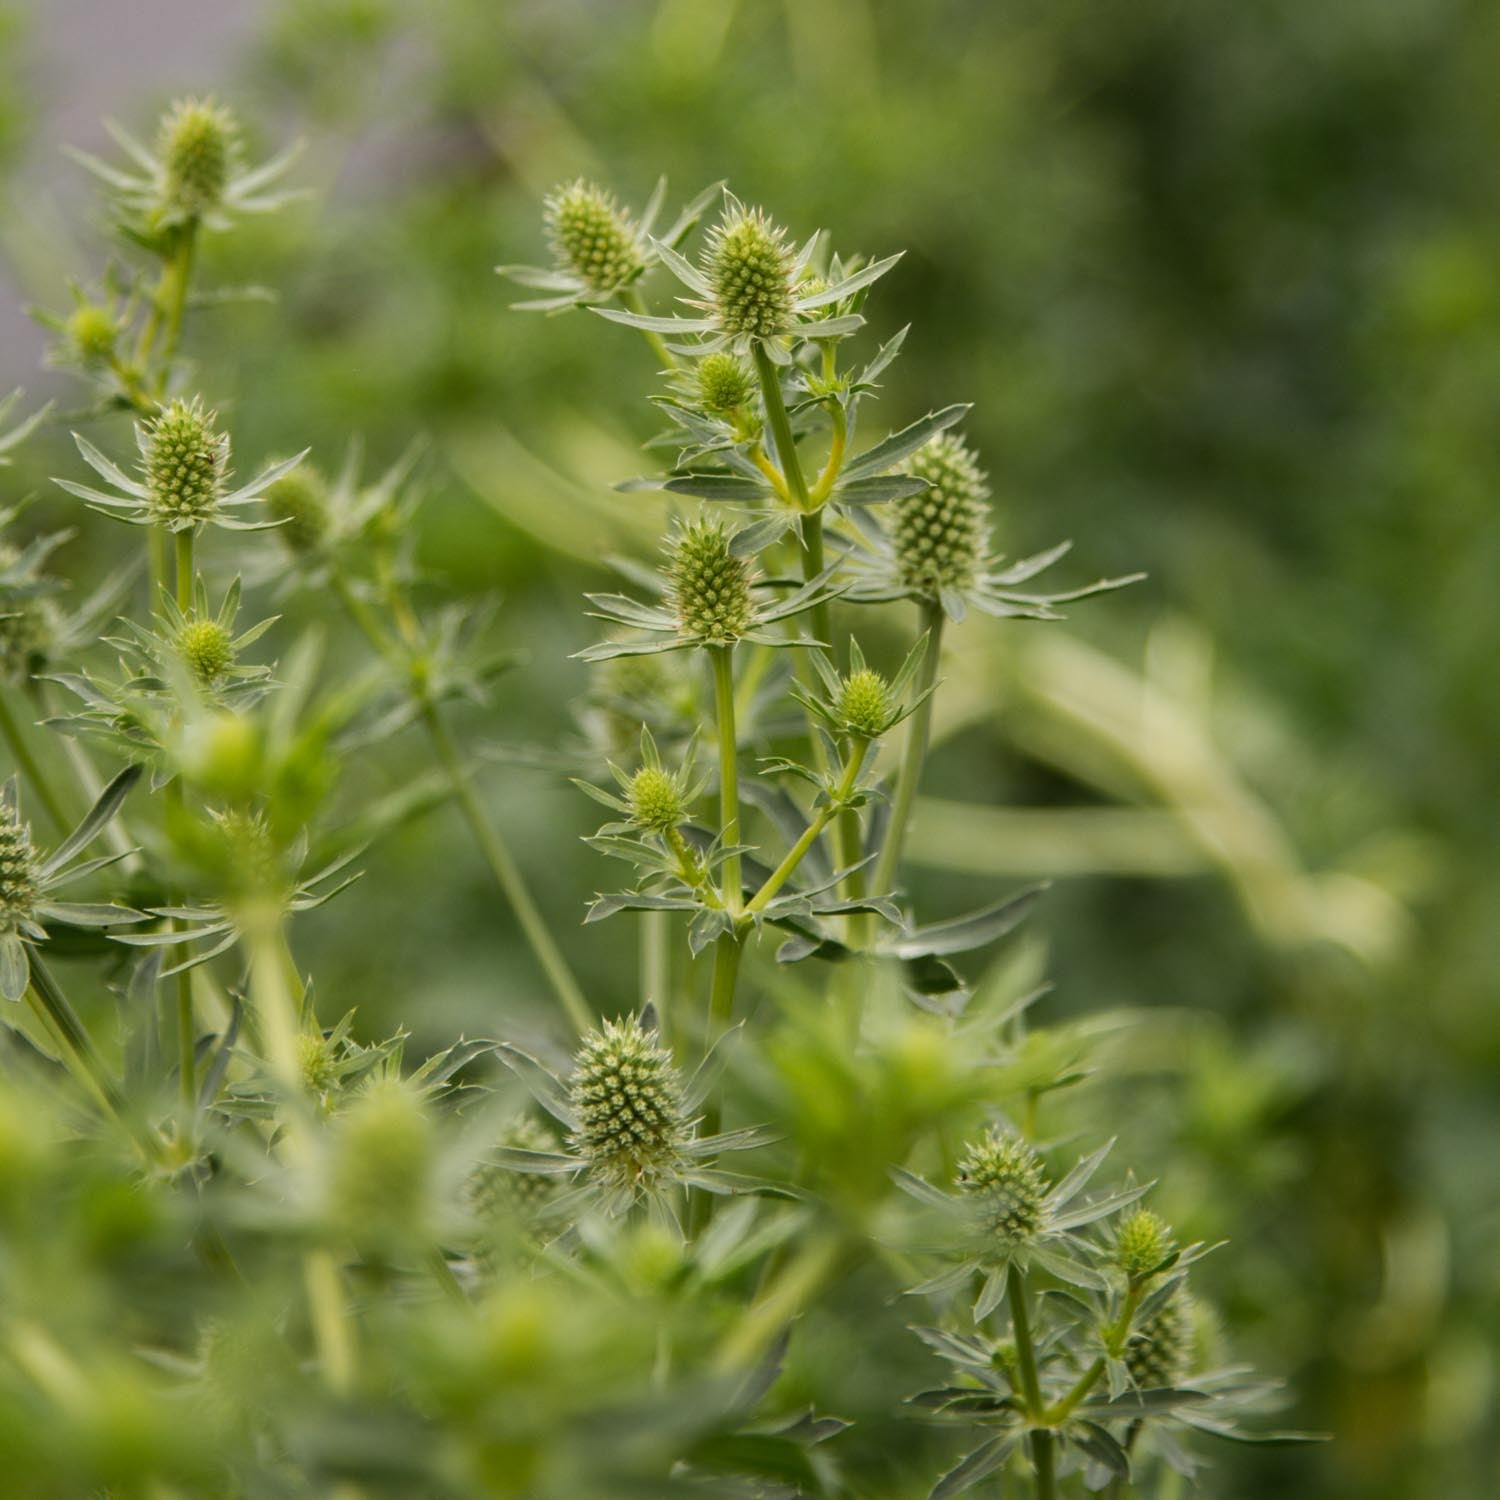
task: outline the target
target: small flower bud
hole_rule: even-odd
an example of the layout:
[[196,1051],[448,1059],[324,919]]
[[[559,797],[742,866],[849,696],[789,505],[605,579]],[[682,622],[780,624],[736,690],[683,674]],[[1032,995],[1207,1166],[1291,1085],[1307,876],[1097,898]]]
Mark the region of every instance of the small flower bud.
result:
[[702,359],[697,366],[697,385],[700,402],[707,410],[720,413],[733,411],[742,406],[750,399],[754,386],[751,376],[742,363],[732,355],[721,351],[709,355]]
[[584,1038],[569,1085],[570,1101],[579,1123],[570,1143],[590,1165],[592,1173],[610,1185],[626,1186],[655,1177],[674,1166],[687,1131],[682,1111],[680,1078],[668,1052],[660,1045],[656,1030],[644,1030],[636,1019],[607,1023]]
[[929,482],[928,490],[897,503],[893,508],[892,539],[904,584],[932,598],[944,587],[962,591],[971,584],[985,554],[989,488],[973,454],[959,436],[943,432],[929,441],[910,461],[910,473]]
[[253,721],[227,709],[202,720],[191,722],[184,730],[178,755],[185,773],[200,789],[212,796],[231,801],[240,801],[252,796],[258,789],[263,766],[260,737]]
[[9,934],[32,919],[38,890],[38,879],[36,855],[28,827],[22,823],[8,800],[0,798],[0,934]]
[[1147,1276],[1173,1252],[1175,1243],[1169,1226],[1151,1210],[1139,1208],[1129,1213],[1120,1223],[1114,1242],[1112,1257],[1116,1266],[1132,1281],[1137,1281]]
[[639,233],[628,212],[623,209],[612,194],[582,179],[554,191],[544,202],[545,223],[558,261],[579,276],[595,294],[606,295],[635,279],[645,267]]
[[889,684],[883,675],[869,668],[861,668],[844,678],[834,707],[836,715],[849,735],[873,740],[885,732],[897,710]]
[[720,328],[730,335],[766,339],[783,330],[790,320],[793,300],[792,254],[784,239],[784,232],[770,222],[760,210],[748,210],[736,205],[711,232],[704,259],[704,272],[711,286]]
[[358,1242],[376,1244],[406,1241],[427,1222],[434,1146],[432,1125],[416,1092],[400,1078],[377,1078],[361,1091],[336,1120],[331,1175],[331,1202],[337,1222]]
[[1195,1322],[1193,1314],[1193,1300],[1187,1292],[1179,1289],[1136,1330],[1127,1348],[1125,1356],[1127,1367],[1138,1388],[1147,1389],[1173,1386],[1191,1371],[1195,1347]]
[[165,217],[181,220],[197,218],[216,207],[223,198],[238,150],[238,125],[229,111],[212,100],[185,99],[176,101],[160,123],[156,152],[161,164],[161,208]]
[[280,523],[276,532],[294,554],[306,554],[316,549],[327,537],[331,521],[327,479],[316,466],[304,461],[299,466],[270,485],[264,493],[264,502],[270,517]]
[[228,435],[215,430],[215,414],[206,411],[196,397],[190,402],[174,399],[161,414],[146,424],[143,471],[152,518],[162,524],[181,522],[201,523],[211,518],[223,494],[228,468],[230,443]]
[[304,1088],[313,1096],[323,1096],[335,1090],[339,1082],[334,1049],[321,1031],[304,1031],[297,1037],[297,1057],[299,1071]]
[[993,1127],[983,1139],[971,1145],[957,1172],[957,1185],[973,1197],[979,1209],[984,1228],[1009,1246],[1027,1243],[1041,1226],[1048,1185],[1041,1161],[1033,1149],[1020,1135]]
[[750,564],[730,552],[730,536],[718,522],[706,521],[683,527],[672,544],[667,571],[669,582],[667,597],[676,614],[682,635],[712,645],[731,645],[751,628]]
[[679,827],[686,818],[686,810],[680,790],[673,776],[657,767],[647,766],[637,771],[631,779],[627,794],[631,821],[642,830],[664,833]]
[[77,306],[67,320],[64,331],[67,347],[77,361],[87,367],[107,362],[114,354],[120,326],[107,308],[90,302],[84,302]]
[[231,635],[216,619],[198,619],[187,622],[179,632],[176,644],[182,659],[201,685],[210,686],[219,680],[234,663],[234,653]]

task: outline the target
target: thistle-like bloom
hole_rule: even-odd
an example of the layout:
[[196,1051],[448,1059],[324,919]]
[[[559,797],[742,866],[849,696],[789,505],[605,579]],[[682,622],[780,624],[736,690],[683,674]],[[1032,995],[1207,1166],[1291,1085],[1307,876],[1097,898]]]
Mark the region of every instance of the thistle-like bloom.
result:
[[1179,1286],[1137,1326],[1126,1348],[1125,1363],[1136,1388],[1145,1389],[1174,1387],[1188,1375],[1195,1361],[1195,1324],[1192,1297],[1183,1284]]
[[163,589],[152,630],[128,620],[125,624],[131,635],[108,641],[141,662],[141,672],[124,685],[123,694],[169,695],[173,692],[172,663],[185,667],[204,700],[225,706],[247,707],[270,687],[271,667],[240,662],[241,653],[274,626],[279,616],[264,618],[243,632],[235,632],[242,589],[237,577],[227,589],[217,610],[212,610],[202,577],[195,580],[193,607],[183,612],[172,595]]
[[28,948],[47,939],[46,923],[106,929],[143,920],[141,913],[113,904],[78,903],[55,900],[53,892],[125,857],[119,854],[73,863],[112,819],[141,773],[139,767],[127,767],[111,781],[82,821],[50,855],[44,856],[34,846],[29,827],[22,819],[15,776],[0,789],[0,996],[15,1002],[24,997],[30,977]]
[[1004,1297],[1011,1265],[1025,1272],[1035,1265],[1069,1283],[1093,1290],[1107,1290],[1108,1280],[1084,1260],[1093,1258],[1095,1249],[1073,1231],[1100,1220],[1137,1200],[1148,1189],[1140,1185],[1077,1201],[1113,1144],[1112,1141],[1081,1161],[1059,1182],[1051,1184],[1038,1153],[1016,1133],[995,1126],[984,1137],[970,1144],[958,1170],[955,1192],[947,1192],[900,1168],[893,1171],[894,1182],[917,1201],[938,1212],[937,1229],[946,1248],[956,1249],[962,1259],[911,1292],[932,1294],[954,1290],[980,1272],[984,1278],[973,1310],[976,1322],[989,1314]]
[[1168,1225],[1153,1210],[1137,1208],[1123,1218],[1118,1225],[1111,1248],[1111,1261],[1131,1284],[1142,1283],[1176,1263],[1178,1259],[1176,1242]]
[[196,397],[189,401],[175,399],[155,417],[136,427],[142,479],[132,479],[79,434],[73,436],[83,460],[120,493],[115,495],[59,478],[53,482],[88,503],[91,509],[135,525],[159,525],[173,532],[198,529],[209,524],[236,530],[262,530],[279,524],[274,518],[247,522],[230,513],[263,499],[268,488],[298,465],[309,450],[266,468],[247,485],[228,492],[230,437],[216,427],[216,417]]
[[689,740],[681,766],[674,771],[664,767],[651,729],[643,724],[640,730],[640,766],[633,772],[625,771],[611,761],[606,763],[622,792],[618,796],[578,779],[574,783],[597,801],[622,815],[624,821],[601,828],[599,836],[608,837],[621,834],[651,834],[662,838],[671,835],[688,820],[690,807],[702,794],[708,778],[695,776],[696,738]]
[[915,711],[935,690],[935,685],[908,698],[908,692],[925,656],[928,638],[924,635],[908,654],[892,680],[869,667],[857,640],[850,639],[850,672],[841,674],[825,652],[814,652],[813,663],[823,689],[820,694],[809,691],[800,684],[793,684],[789,692],[838,734],[857,740],[877,740]]
[[949,618],[962,621],[970,605],[995,617],[1061,618],[1055,606],[1134,583],[1142,574],[1103,580],[1062,593],[1030,593],[1018,588],[1071,550],[1067,542],[1004,568],[989,546],[990,489],[975,455],[959,434],[943,431],[933,437],[909,459],[906,472],[927,483],[921,492],[893,501],[883,525],[862,511],[850,513],[861,538],[849,555],[852,582],[846,597],[857,602],[883,602],[906,599],[939,604]]
[[158,123],[155,145],[150,149],[111,121],[105,127],[130,159],[135,170],[122,170],[77,149],[69,153],[113,191],[118,201],[150,235],[198,224],[216,231],[230,227],[233,215],[272,212],[301,194],[269,191],[301,153],[300,142],[253,170],[244,168],[239,126],[230,110],[211,99],[184,98],[173,103]]
[[697,400],[705,410],[717,414],[736,412],[751,400],[755,390],[754,377],[744,364],[732,354],[722,351],[705,357],[696,364],[693,383]]
[[591,616],[666,638],[603,642],[575,654],[590,662],[699,647],[723,649],[744,640],[770,646],[815,645],[820,643],[787,638],[768,628],[834,597],[839,590],[829,587],[835,568],[830,568],[778,601],[759,598],[755,590],[770,587],[757,581],[753,567],[736,546],[736,535],[714,519],[679,525],[666,542],[665,586],[660,607],[647,606],[621,595],[588,595]]
[[580,1213],[593,1206],[615,1215],[641,1201],[678,1230],[674,1200],[679,1189],[696,1188],[721,1195],[763,1189],[761,1182],[719,1170],[711,1162],[723,1152],[758,1148],[775,1138],[759,1126],[699,1137],[697,1113],[723,1060],[714,1048],[689,1081],[683,1079],[659,1035],[653,1010],[649,1007],[638,1016],[607,1022],[584,1037],[565,1082],[534,1058],[509,1044],[500,1046],[500,1055],[526,1084],[539,1104],[567,1129],[567,1152],[506,1148],[493,1152],[493,1160],[518,1172],[575,1177],[578,1185],[549,1204],[548,1217]]
[[666,244],[651,242],[663,264],[695,295],[680,300],[703,313],[698,317],[651,316],[617,308],[596,308],[603,317],[645,331],[695,338],[691,344],[670,344],[668,348],[694,357],[730,349],[742,353],[759,344],[777,363],[789,364],[791,346],[800,339],[836,339],[853,333],[865,322],[853,309],[853,299],[899,261],[899,254],[835,277],[830,283],[807,273],[819,236],[814,235],[798,250],[760,208],[749,208],[727,193],[723,214],[711,232],[699,264],[695,266]]
[[516,309],[550,312],[607,301],[634,285],[658,260],[660,246],[676,247],[691,231],[721,185],[714,184],[691,201],[658,241],[650,235],[665,200],[666,180],[660,179],[638,222],[612,193],[581,178],[555,189],[544,201],[544,226],[555,259],[553,267],[499,266],[496,272],[519,285],[551,294],[513,304]]

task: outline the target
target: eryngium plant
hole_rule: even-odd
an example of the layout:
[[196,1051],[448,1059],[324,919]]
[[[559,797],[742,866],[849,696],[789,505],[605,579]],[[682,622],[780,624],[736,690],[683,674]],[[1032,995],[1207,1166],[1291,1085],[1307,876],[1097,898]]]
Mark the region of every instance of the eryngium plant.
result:
[[[622,560],[629,591],[587,596],[609,637],[581,652],[579,738],[560,758],[612,818],[589,841],[625,878],[558,913],[538,903],[448,716],[456,699],[485,714],[489,680],[513,659],[488,641],[491,614],[421,574],[415,449],[367,482],[358,450],[301,464],[302,434],[278,433],[279,459],[234,487],[228,435],[182,354],[201,300],[199,238],[277,204],[265,191],[291,157],[247,169],[240,125],[224,105],[188,98],[166,111],[149,147],[116,130],[128,166],[84,159],[108,187],[125,257],[54,315],[54,362],[84,385],[79,425],[130,416],[139,454],[130,470],[117,424],[76,438],[82,466],[59,479],[78,527],[122,519],[93,538],[115,561],[89,603],[65,610],[67,532],[25,533],[19,502],[0,512],[0,724],[18,771],[0,795],[0,985],[11,1035],[0,1108],[0,1431],[8,1485],[25,1495],[521,1497],[947,1495],[1006,1477],[1007,1493],[1141,1492],[1165,1466],[1191,1474],[1199,1435],[1245,1437],[1272,1388],[1221,1362],[1195,1261],[1127,1173],[1096,1189],[1108,1145],[1064,1154],[1089,1059],[1027,1027],[1029,996],[977,990],[964,969],[1025,919],[1039,892],[1006,893],[976,913],[917,913],[902,855],[943,675],[943,631],[976,609],[1022,629],[1124,579],[1043,595],[1022,586],[1065,549],[1009,564],[991,549],[993,491],[949,401],[870,441],[857,421],[900,352],[903,333],[851,361],[871,288],[898,263],[791,240],[766,211],[731,198],[695,246],[711,188],[658,234],[662,188],[638,216],[599,185],[565,183],[541,207],[552,267],[510,270],[548,312],[589,309],[648,336],[673,465],[621,488],[665,490],[678,503],[659,572]],[[394,826],[445,809],[462,817],[535,968],[477,996],[495,1040],[455,1040],[420,1062],[342,1003],[332,1025],[319,1012],[350,981],[334,962],[312,982],[299,957],[303,920],[387,860]],[[639,924],[640,971],[584,991],[558,929],[628,914]],[[340,774],[409,729],[422,735],[432,768],[389,798],[344,794]],[[325,675],[318,638],[283,639],[277,611],[299,592],[342,611],[364,666]],[[900,1367],[902,1348],[915,1368],[857,1411],[838,1367]],[[377,957],[386,937],[353,890],[328,909]],[[953,1373],[912,1399],[921,1340]],[[0,435],[5,463],[45,413]]]

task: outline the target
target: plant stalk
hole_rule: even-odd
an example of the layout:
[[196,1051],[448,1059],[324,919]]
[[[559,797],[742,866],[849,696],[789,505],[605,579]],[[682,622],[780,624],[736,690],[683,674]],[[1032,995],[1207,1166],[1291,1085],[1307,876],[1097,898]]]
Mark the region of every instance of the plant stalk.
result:
[[934,695],[930,691],[936,680],[939,663],[944,616],[940,604],[928,600],[922,607],[921,629],[927,634],[927,644],[915,691],[926,696],[911,716],[888,827],[872,879],[874,890],[879,895],[889,894],[895,887],[904,845],[929,743]]
[[[679,362],[658,333],[653,330],[641,330],[656,356],[661,362],[664,369],[675,370]],[[620,300],[628,310],[640,316],[649,316],[649,311],[639,291],[631,286],[620,293]]]
[[[1007,1293],[1024,1399],[1031,1419],[1040,1422],[1045,1416],[1027,1306],[1025,1275],[1013,1264],[1007,1279]],[[1055,1500],[1056,1491],[1052,1432],[1034,1427],[1029,1438],[1037,1485],[1036,1492],[1037,1500]]]

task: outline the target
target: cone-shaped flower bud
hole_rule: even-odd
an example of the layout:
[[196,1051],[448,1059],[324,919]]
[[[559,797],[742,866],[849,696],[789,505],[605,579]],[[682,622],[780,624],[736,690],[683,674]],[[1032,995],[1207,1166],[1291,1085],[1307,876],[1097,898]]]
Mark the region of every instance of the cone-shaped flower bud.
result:
[[704,256],[703,272],[711,288],[718,323],[723,332],[735,337],[770,338],[783,330],[793,320],[793,256],[782,231],[759,210],[735,205],[711,232]]
[[222,496],[228,469],[230,444],[228,435],[215,429],[215,413],[206,411],[196,397],[190,403],[176,398],[147,426],[143,470],[152,518],[163,524],[178,521],[205,522],[213,515]]
[[958,1186],[973,1198],[985,1229],[1010,1247],[1027,1243],[1041,1227],[1048,1186],[1041,1160],[1027,1142],[1018,1135],[994,1127],[981,1141],[971,1144],[956,1173]]
[[970,587],[985,556],[989,489],[973,454],[959,436],[944,432],[931,440],[910,460],[909,472],[929,482],[929,489],[894,505],[892,517],[892,540],[904,585],[933,598],[944,588],[962,592]]
[[1143,1389],[1173,1386],[1191,1370],[1195,1349],[1195,1329],[1192,1297],[1179,1289],[1139,1327],[1126,1350],[1126,1364],[1137,1385]]
[[1175,1243],[1169,1226],[1150,1209],[1138,1208],[1126,1215],[1119,1225],[1114,1242],[1112,1257],[1116,1266],[1131,1280],[1137,1281],[1147,1276],[1172,1253]]
[[[480,1161],[469,1174],[464,1186],[465,1205],[479,1226],[487,1229],[518,1228],[535,1215],[558,1192],[560,1184],[556,1177],[543,1174],[518,1172],[492,1162]],[[540,1152],[557,1152],[558,1143],[552,1132],[531,1116],[521,1116],[509,1124],[496,1144],[504,1148]]]
[[415,1090],[399,1078],[377,1078],[353,1100],[337,1121],[331,1179],[332,1202],[339,1224],[358,1242],[380,1244],[408,1240],[427,1221],[434,1141],[430,1121]]
[[222,202],[238,150],[238,127],[230,111],[212,100],[183,99],[176,102],[162,119],[158,132],[157,155],[162,167],[161,206],[166,216],[181,220],[200,217]]
[[301,1032],[297,1039],[297,1057],[299,1071],[304,1088],[315,1097],[325,1095],[337,1088],[338,1076],[334,1047],[320,1030]]
[[899,710],[889,683],[883,675],[871,668],[860,668],[844,678],[835,706],[837,716],[849,734],[866,739],[876,738],[883,734]]
[[754,386],[750,373],[741,362],[732,355],[724,352],[715,352],[704,357],[697,366],[697,388],[702,405],[709,411],[722,413],[736,410],[750,399]]
[[657,766],[644,766],[631,777],[627,793],[631,821],[642,830],[665,833],[677,828],[686,820],[686,812],[682,792],[675,777]]
[[674,611],[682,634],[710,645],[731,645],[751,628],[753,611],[750,590],[750,564],[730,552],[730,536],[719,522],[705,521],[683,527],[672,545],[667,572],[669,580],[668,599]]
[[301,555],[314,550],[327,538],[331,517],[327,477],[314,465],[304,461],[298,467],[274,482],[265,490],[264,501],[271,518],[280,523],[277,533],[292,552]]
[[38,891],[38,876],[36,855],[28,827],[22,823],[8,800],[0,797],[0,934],[8,934],[32,919]]
[[579,1123],[571,1143],[595,1176],[608,1184],[624,1186],[655,1178],[674,1167],[688,1133],[683,1114],[681,1081],[668,1053],[660,1044],[656,1030],[645,1030],[635,1018],[609,1023],[584,1038],[569,1085],[570,1101]]
[[114,355],[120,327],[108,309],[92,302],[83,302],[78,305],[68,318],[64,330],[67,348],[80,364],[87,366],[102,364]]
[[200,684],[208,686],[219,680],[234,663],[234,650],[230,632],[214,618],[190,620],[184,625],[177,638],[177,647],[182,659]]
[[582,179],[554,191],[545,201],[544,209],[547,232],[559,262],[580,277],[595,294],[607,295],[638,277],[645,264],[639,233],[628,212],[620,206],[612,194]]

